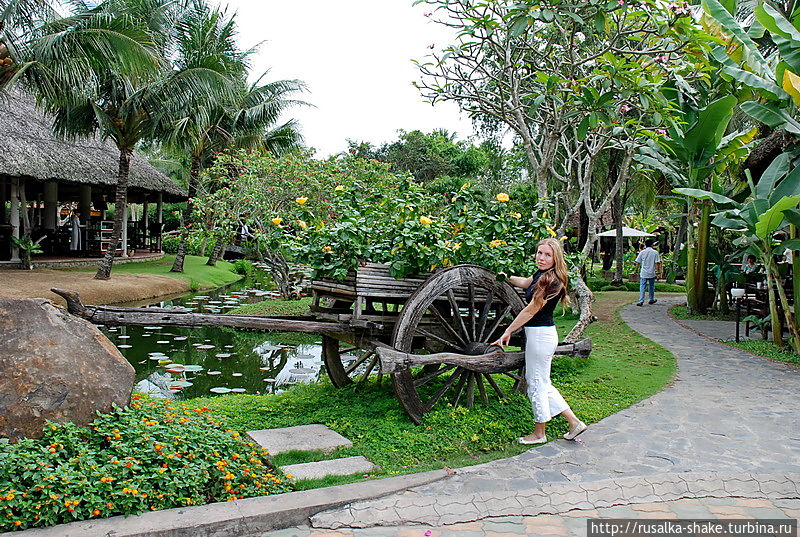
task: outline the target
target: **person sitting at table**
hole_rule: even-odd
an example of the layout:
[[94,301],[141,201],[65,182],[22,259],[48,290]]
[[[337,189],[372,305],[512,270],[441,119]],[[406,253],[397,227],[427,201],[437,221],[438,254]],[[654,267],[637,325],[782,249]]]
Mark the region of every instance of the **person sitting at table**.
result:
[[742,265],[741,272],[745,274],[748,274],[760,272],[760,265],[756,264],[757,259],[755,255],[751,254],[747,256],[747,264]]

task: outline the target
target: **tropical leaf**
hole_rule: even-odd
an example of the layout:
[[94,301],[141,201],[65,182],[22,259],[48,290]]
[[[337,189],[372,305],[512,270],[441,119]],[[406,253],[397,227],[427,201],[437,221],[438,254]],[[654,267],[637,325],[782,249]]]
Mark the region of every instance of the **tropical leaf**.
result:
[[800,195],[800,166],[797,166],[785,177],[769,195],[770,202],[774,202],[784,197]]
[[790,162],[790,158],[787,153],[783,153],[774,159],[762,174],[756,186],[755,195],[758,198],[768,198],[778,180],[785,176],[789,170]]
[[691,158],[695,160],[705,153],[713,153],[719,145],[730,121],[735,107],[738,101],[736,97],[730,95],[712,102],[699,111],[697,122],[684,134],[683,144]]
[[757,120],[771,127],[780,127],[794,134],[800,134],[800,124],[789,115],[788,112],[780,108],[773,104],[766,105],[753,101],[747,101],[739,106],[745,113]]
[[746,50],[747,60],[753,59],[753,61],[748,61],[748,65],[756,74],[763,75],[768,69],[768,63],[758,49],[757,45],[755,44],[744,29],[729,11],[717,0],[702,0],[702,5],[705,11],[711,15],[722,27],[724,30],[733,35],[736,40],[743,45]]
[[714,225],[723,229],[740,230],[747,229],[747,225],[744,221],[739,218],[731,218],[724,213],[720,213],[713,218],[711,222]]
[[789,223],[796,226],[800,227],[800,210],[796,209],[789,209],[784,212],[784,216]]
[[788,69],[785,69],[783,75],[783,81],[782,85],[784,90],[791,96],[793,101],[796,106],[800,106],[800,78],[795,73]]
[[756,235],[760,238],[764,239],[768,237],[780,227],[784,220],[784,211],[795,207],[800,203],[800,196],[794,196],[790,197],[782,197],[779,201],[769,208],[759,217],[755,227]]
[[716,203],[738,205],[735,201],[723,195],[705,190],[692,188],[676,188],[671,191],[678,193],[700,200],[710,199]]

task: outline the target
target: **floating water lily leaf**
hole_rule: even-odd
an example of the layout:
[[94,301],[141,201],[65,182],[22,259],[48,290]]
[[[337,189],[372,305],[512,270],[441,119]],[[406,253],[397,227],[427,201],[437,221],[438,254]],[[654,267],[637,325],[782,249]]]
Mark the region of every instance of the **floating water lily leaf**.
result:
[[244,388],[234,388],[230,390],[235,393],[242,393],[246,392],[246,389]]
[[229,349],[235,347],[232,345],[225,345],[224,348]]
[[207,371],[207,375],[213,375],[211,376],[219,375],[223,372],[220,371],[210,370],[211,371]]
[[220,358],[227,358],[233,355],[229,353],[217,353],[215,356],[215,357]]
[[236,373],[232,373],[232,376],[236,377],[240,377],[244,375],[242,373],[234,372]]
[[315,370],[308,368],[293,368],[288,370],[288,372],[293,374],[300,375],[304,375],[308,374],[315,373]]
[[193,384],[192,382],[185,380],[176,380],[178,381],[173,381],[169,383],[170,388],[184,388],[192,386]]
[[189,364],[191,365],[185,365],[183,369],[187,372],[197,372],[201,371],[205,369],[203,366],[194,364]]
[[122,345],[118,345],[116,346],[120,349],[125,349],[132,348],[132,345],[128,345],[124,344]]
[[144,329],[147,330],[159,330],[163,327],[157,326],[145,326]]
[[178,336],[172,339],[175,341],[184,341],[189,338],[185,337],[187,336]]
[[206,344],[202,344],[204,345],[200,345],[196,348],[199,350],[207,350],[215,348],[215,346],[214,345]]
[[128,339],[131,337],[127,335],[121,335],[117,337],[119,338],[117,339]]
[[230,393],[232,389],[225,387],[214,387],[209,390],[213,393],[221,394]]
[[276,379],[274,378],[264,378],[263,380],[266,382],[275,382]]
[[271,369],[270,367],[260,367],[259,369],[263,371],[267,371]]
[[184,368],[182,367],[170,367],[165,370],[170,373],[175,373],[175,374],[184,372]]

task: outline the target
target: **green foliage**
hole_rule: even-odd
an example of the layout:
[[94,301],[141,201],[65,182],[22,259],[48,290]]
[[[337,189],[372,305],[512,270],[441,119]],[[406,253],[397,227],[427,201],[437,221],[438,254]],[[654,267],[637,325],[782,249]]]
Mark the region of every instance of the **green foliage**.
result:
[[[205,254],[208,255],[213,249],[217,241],[212,237],[206,237],[201,234],[190,234],[187,239],[186,250],[186,255],[191,255],[200,256],[204,243],[205,245]],[[166,236],[162,238],[162,249],[165,253],[172,254],[176,254],[180,244],[180,236]]]
[[[185,259],[185,271],[181,273],[170,272],[175,255],[165,255],[162,259],[151,261],[122,264],[115,268],[116,273],[149,274],[157,274],[185,280],[191,285],[192,281],[196,282],[200,289],[215,288],[230,284],[242,278],[232,270],[233,265],[225,261],[218,261],[216,266],[206,266],[206,258],[187,255]],[[75,269],[79,271],[90,271],[94,269]]]
[[384,163],[348,157],[318,162],[303,154],[280,158],[252,153],[240,153],[221,158],[209,174],[219,185],[214,193],[197,201],[198,210],[220,215],[219,228],[231,229],[239,218],[247,222],[260,247],[279,252],[293,260],[313,267],[317,275],[342,278],[364,260],[389,264],[391,275],[398,277],[462,263],[477,263],[497,272],[533,271],[535,243],[543,237],[556,235],[547,225],[547,204],[538,205],[523,217],[521,204],[502,193],[487,201],[482,192],[473,190],[466,182],[455,192],[433,193],[407,177],[392,175]]
[[[312,299],[311,297],[304,297],[298,300],[265,300],[251,304],[246,304],[231,310],[227,313],[234,314],[261,315],[303,315],[309,313],[309,309]],[[312,339],[316,341],[319,336],[311,335]]]
[[777,361],[800,366],[800,355],[783,348],[778,347],[769,341],[761,340],[743,340],[738,343],[734,341],[724,341],[728,345],[739,348],[748,352]]
[[[611,286],[609,281],[603,279],[593,278],[588,278],[585,282],[591,291],[616,291],[621,290],[634,291],[639,292],[639,282],[624,282],[622,287]],[[656,282],[655,289],[658,292],[685,292],[686,290],[685,286],[659,282]]]
[[233,262],[233,271],[248,278],[252,278],[255,272],[255,267],[252,262],[248,261],[244,259],[238,259]]
[[135,396],[130,406],[99,415],[87,430],[68,423],[60,425],[48,422],[41,439],[24,439],[13,445],[0,440],[0,531],[52,525],[80,520],[130,514],[284,492],[292,489],[285,477],[270,464],[266,452],[208,413],[208,408],[139,398]]
[[695,312],[689,312],[686,306],[675,306],[669,310],[671,315],[678,320],[701,320],[724,321],[730,321],[735,320],[735,313],[722,313],[716,310],[707,312],[702,314]]

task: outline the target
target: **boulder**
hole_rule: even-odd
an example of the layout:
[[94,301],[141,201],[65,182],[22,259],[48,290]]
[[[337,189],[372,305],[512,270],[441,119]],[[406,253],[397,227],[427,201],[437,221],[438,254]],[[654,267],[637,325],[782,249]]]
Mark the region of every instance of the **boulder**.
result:
[[113,403],[123,407],[129,403],[136,371],[110,341],[93,325],[87,321],[73,316],[45,299],[0,299],[0,436],[15,441],[23,437],[40,437],[45,420],[86,425],[93,420],[97,411],[109,412]]

